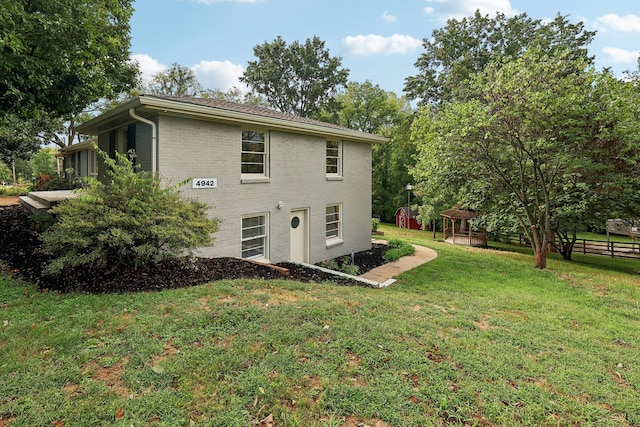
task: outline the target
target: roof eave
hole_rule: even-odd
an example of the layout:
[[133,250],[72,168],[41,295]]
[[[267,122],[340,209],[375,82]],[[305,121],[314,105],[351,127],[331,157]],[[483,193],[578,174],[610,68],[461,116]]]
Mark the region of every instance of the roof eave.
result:
[[279,118],[268,117],[250,113],[233,111],[214,107],[187,103],[142,95],[137,98],[121,105],[79,126],[78,131],[85,134],[95,134],[101,132],[107,124],[126,112],[131,108],[142,108],[150,112],[201,118],[205,120],[236,124],[246,124],[291,132],[332,137],[358,142],[373,144],[388,142],[388,138],[381,137],[376,135],[345,129],[344,130],[318,124],[302,123]]

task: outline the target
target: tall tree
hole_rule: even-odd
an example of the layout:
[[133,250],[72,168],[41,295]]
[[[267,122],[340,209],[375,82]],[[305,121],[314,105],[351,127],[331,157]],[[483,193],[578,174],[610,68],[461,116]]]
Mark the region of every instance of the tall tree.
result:
[[569,51],[568,58],[587,58],[587,47],[596,33],[585,31],[583,23],[572,24],[565,17],[558,14],[554,20],[549,22],[531,19],[524,13],[508,18],[500,12],[493,19],[476,11],[474,15],[460,20],[449,20],[444,28],[434,30],[431,38],[423,40],[424,51],[415,63],[419,71],[418,75],[406,77],[404,89],[410,99],[419,101],[422,105],[437,104],[451,100],[460,84],[472,74],[481,71],[490,63],[519,57],[529,48],[534,47],[549,54],[559,51]]
[[333,105],[324,107],[317,117],[322,120],[334,123],[352,129],[370,133],[384,134],[389,129],[399,124],[407,114],[411,114],[411,108],[405,97],[399,97],[393,92],[388,92],[368,80],[363,83],[355,82],[349,82],[344,90],[335,95]]
[[9,182],[12,178],[12,171],[4,162],[0,161],[0,184],[4,185]]
[[[389,142],[377,144],[373,147],[372,160],[372,209],[374,214],[379,216],[384,222],[393,222],[396,209],[407,204],[407,194],[406,185],[413,182],[413,178],[410,174],[410,170],[416,163],[415,156],[417,152],[417,146],[410,133],[411,125],[414,115],[406,114],[398,124],[388,129],[383,135],[389,138]],[[413,205],[422,203],[420,198],[412,197],[411,201]]]
[[347,82],[349,70],[341,67],[342,58],[330,56],[329,52],[325,47],[325,43],[316,36],[302,44],[296,41],[289,46],[279,35],[273,42],[255,46],[253,50],[258,61],[250,61],[240,81],[245,83],[256,92],[265,96],[271,106],[280,111],[306,117],[312,117],[331,101],[337,90],[344,86]]
[[14,115],[5,115],[0,121],[0,160],[9,165],[17,159],[29,159],[39,148],[42,141],[39,136],[39,130],[48,125],[42,122],[41,117],[25,120],[19,118]]
[[0,116],[10,115],[23,119],[29,119],[43,112],[53,117],[63,117],[79,113],[88,105],[103,97],[111,97],[135,87],[138,70],[137,66],[129,61],[130,49],[129,20],[133,10],[130,0],[53,0],[41,1],[19,0],[4,0],[0,11]]
[[[553,231],[562,231],[612,212],[619,212],[624,202],[617,207],[612,204],[613,199],[622,195],[615,190],[634,181],[627,178],[636,174],[633,168],[639,160],[640,132],[637,92],[632,85],[617,80],[608,73],[596,73],[585,59],[575,59],[569,51],[551,56],[532,48],[520,58],[504,63],[493,63],[465,84],[464,98],[443,105],[436,111],[423,114],[415,121],[414,136],[419,142],[419,160],[412,173],[420,180],[419,190],[429,202],[433,193],[444,192],[460,201],[470,202],[487,211],[508,211],[518,222],[522,231],[530,240],[536,257],[536,267],[545,268],[548,248],[553,242]],[[628,192],[637,194],[640,190],[637,184]]]
[[219,89],[210,89],[204,90],[202,94],[203,96],[230,102],[259,106],[268,107],[269,105],[265,99],[258,94],[251,92],[243,93],[239,87],[235,86],[229,89],[225,92]]
[[169,68],[154,75],[147,87],[148,92],[151,94],[164,95],[178,97],[192,97],[201,95],[203,91],[203,87],[191,69],[174,62]]
[[39,174],[54,176],[57,172],[58,161],[56,157],[57,149],[50,147],[43,147],[31,158],[30,162],[33,173],[33,178],[37,178]]

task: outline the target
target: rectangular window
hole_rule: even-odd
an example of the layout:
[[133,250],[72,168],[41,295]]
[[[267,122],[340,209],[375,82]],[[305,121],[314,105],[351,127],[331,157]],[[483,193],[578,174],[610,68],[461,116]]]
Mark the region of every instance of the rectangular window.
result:
[[247,258],[251,259],[256,258],[267,258],[268,225],[267,216],[266,214],[259,214],[261,215],[247,216],[242,218],[242,258]]
[[341,239],[342,234],[341,213],[341,204],[336,204],[334,205],[327,205],[326,210],[326,240]]
[[249,130],[243,130],[242,133],[241,171],[242,175],[249,175],[261,177],[268,177],[268,143],[267,136],[265,132]]
[[329,176],[342,176],[342,146],[341,142],[333,141],[326,141],[326,174]]

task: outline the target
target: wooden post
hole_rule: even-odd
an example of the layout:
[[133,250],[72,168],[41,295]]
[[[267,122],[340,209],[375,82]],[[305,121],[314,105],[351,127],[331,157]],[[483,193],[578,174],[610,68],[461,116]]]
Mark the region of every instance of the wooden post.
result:
[[611,244],[611,257],[614,258],[614,243],[616,243],[612,241]]
[[451,219],[452,228],[451,226],[452,234],[452,240],[455,245],[455,220],[456,219],[452,218]]

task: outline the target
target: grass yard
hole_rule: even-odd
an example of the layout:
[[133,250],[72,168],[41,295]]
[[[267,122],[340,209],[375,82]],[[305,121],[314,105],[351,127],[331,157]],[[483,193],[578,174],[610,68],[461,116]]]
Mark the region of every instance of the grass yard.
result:
[[640,261],[577,255],[571,264],[552,257],[545,272],[536,270],[529,252],[470,249],[434,241],[429,232],[399,230],[384,224],[385,238],[397,237],[438,250],[439,258],[403,274],[394,286],[382,290],[280,281],[224,281],[191,288],[151,293],[115,295],[88,295],[39,292],[36,287],[0,274],[0,426],[338,426],[523,425],[563,425],[640,426]]
[[[577,234],[578,239],[582,239],[598,241],[602,241],[607,242],[607,235],[603,234],[588,232],[582,232]],[[638,239],[631,239],[629,236],[613,234],[609,234],[609,241],[627,243],[638,243]]]

